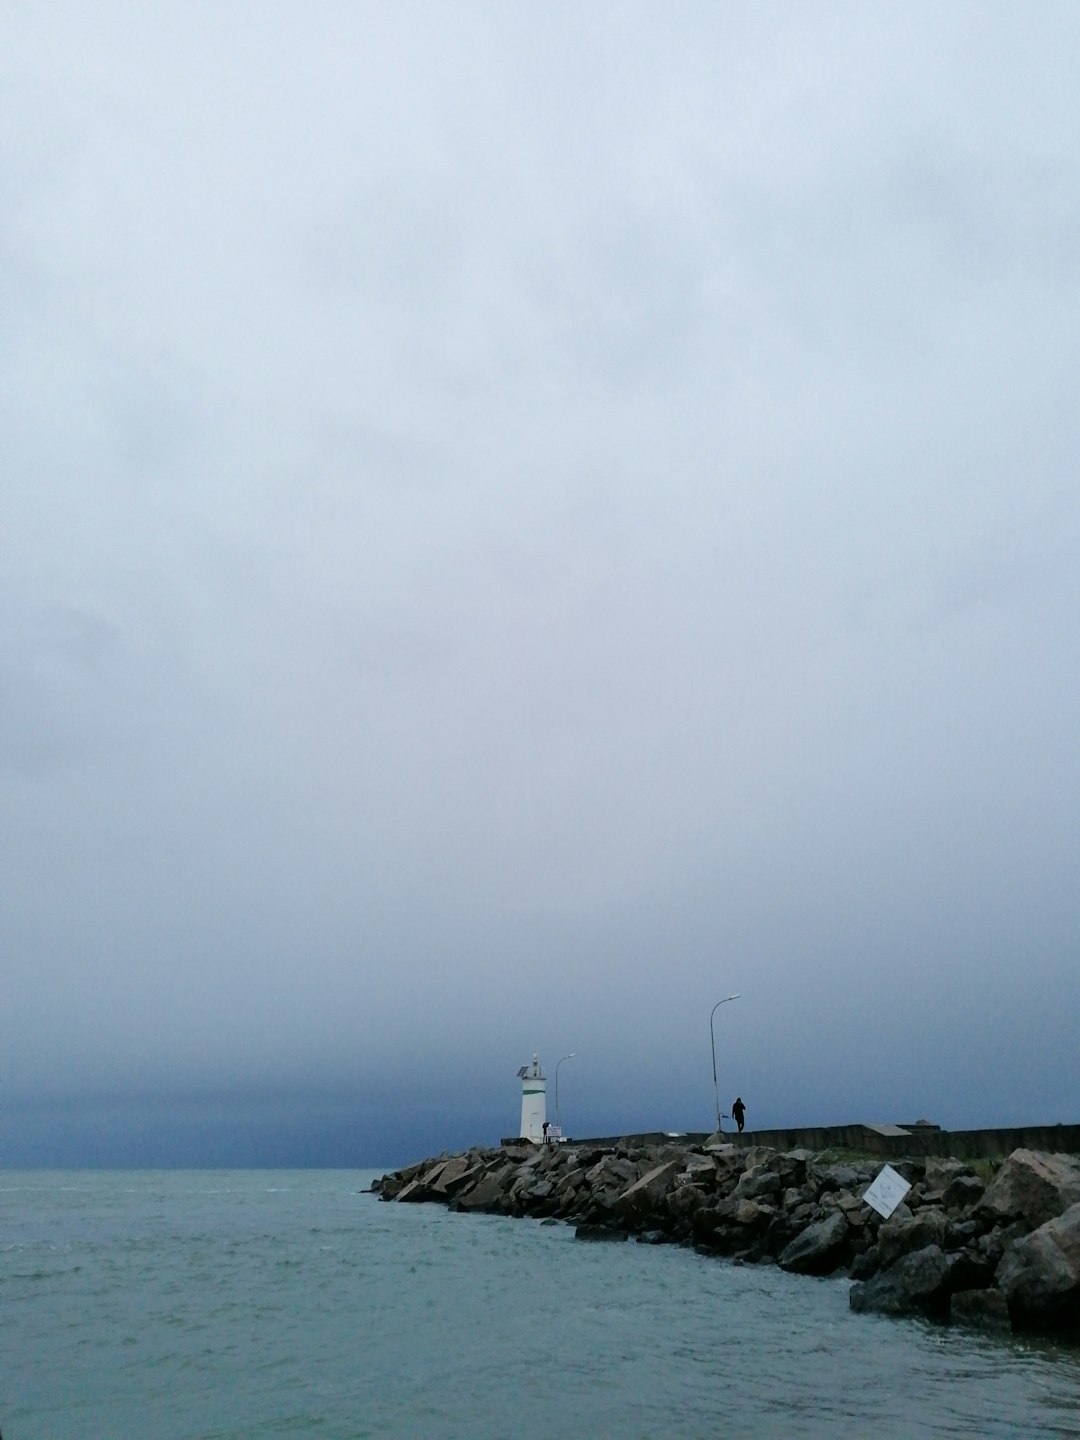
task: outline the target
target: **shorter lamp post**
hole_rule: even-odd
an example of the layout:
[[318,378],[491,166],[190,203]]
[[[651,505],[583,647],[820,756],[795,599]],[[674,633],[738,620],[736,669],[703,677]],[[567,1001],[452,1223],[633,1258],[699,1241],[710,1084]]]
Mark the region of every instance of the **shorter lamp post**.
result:
[[573,1052],[561,1058],[556,1065],[555,1074],[555,1102],[556,1130],[557,1136],[561,1136],[561,1130],[559,1122],[558,1077],[559,1068],[564,1061],[576,1057],[576,1052]]
[[720,1005],[741,998],[739,994],[733,994],[717,1002],[712,1009],[710,1016],[710,1029],[712,1052],[712,1062],[714,1086],[714,1095],[716,1115],[717,1133],[722,1133],[721,1115],[718,1094],[714,1025],[714,1016]]

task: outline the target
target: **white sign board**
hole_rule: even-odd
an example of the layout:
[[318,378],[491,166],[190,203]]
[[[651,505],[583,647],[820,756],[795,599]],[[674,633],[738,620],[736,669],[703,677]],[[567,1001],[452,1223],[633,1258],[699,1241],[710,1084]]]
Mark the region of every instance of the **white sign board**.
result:
[[862,1198],[884,1218],[888,1219],[912,1187],[892,1166],[886,1164],[865,1192]]

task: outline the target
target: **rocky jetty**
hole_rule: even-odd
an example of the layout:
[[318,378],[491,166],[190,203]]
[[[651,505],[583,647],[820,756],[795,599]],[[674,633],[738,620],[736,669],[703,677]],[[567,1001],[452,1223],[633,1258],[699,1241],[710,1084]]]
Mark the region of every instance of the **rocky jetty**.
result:
[[372,1187],[384,1200],[400,1203],[440,1202],[455,1210],[554,1219],[573,1224],[580,1239],[689,1244],[700,1251],[754,1263],[775,1262],[787,1271],[809,1275],[850,1275],[852,1309],[899,1315],[919,1315],[993,1329],[1035,1330],[1080,1339],[1080,1158],[1018,1149],[995,1168],[948,1159],[920,1158],[892,1162],[912,1188],[886,1221],[862,1199],[882,1162],[842,1162],[807,1151],[725,1144],[640,1146],[536,1145],[524,1142],[428,1160],[378,1179]]

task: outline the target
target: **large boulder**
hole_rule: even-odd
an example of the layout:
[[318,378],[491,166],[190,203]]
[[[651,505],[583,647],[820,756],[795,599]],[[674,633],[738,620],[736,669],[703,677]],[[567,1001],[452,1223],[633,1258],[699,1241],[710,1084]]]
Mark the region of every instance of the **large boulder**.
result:
[[923,1249],[904,1256],[894,1264],[880,1271],[867,1281],[853,1284],[849,1293],[850,1308],[858,1312],[868,1311],[893,1315],[923,1315],[941,1319],[948,1316],[950,1264],[940,1247],[932,1244]]
[[1011,1330],[1007,1301],[1003,1295],[996,1287],[956,1292],[951,1298],[950,1319],[954,1322],[974,1328],[1001,1332]]
[[759,1145],[753,1145],[737,1151],[743,1162],[739,1169],[775,1169],[775,1163],[778,1157],[776,1150],[771,1147]]
[[730,1202],[734,1207],[731,1218],[737,1225],[748,1228],[759,1228],[771,1222],[776,1214],[775,1207],[763,1200],[743,1199],[734,1199]]
[[575,1193],[583,1185],[583,1172],[578,1166],[570,1169],[560,1177],[557,1186],[557,1193],[563,1197]]
[[949,1288],[954,1297],[957,1293],[985,1289],[991,1286],[994,1280],[995,1266],[984,1256],[969,1246],[947,1255],[950,1265]]
[[941,1210],[926,1209],[906,1218],[894,1214],[879,1226],[876,1239],[882,1266],[889,1266],[903,1255],[924,1249],[931,1244],[944,1248],[947,1234],[947,1218]]
[[481,1173],[481,1167],[471,1165],[467,1156],[460,1155],[450,1158],[442,1168],[438,1177],[432,1184],[432,1189],[436,1195],[449,1197],[466,1186]]
[[380,1192],[382,1200],[390,1200],[398,1198],[403,1189],[411,1184],[431,1166],[431,1161],[425,1160],[383,1176]]
[[802,1186],[806,1181],[808,1165],[811,1159],[811,1153],[804,1149],[795,1149],[779,1156],[774,1167],[780,1175],[785,1188]]
[[676,1184],[676,1188],[667,1199],[666,1204],[667,1213],[676,1219],[689,1217],[708,1203],[708,1197],[703,1189],[694,1185],[681,1185]]
[[623,1213],[636,1212],[654,1213],[661,1208],[668,1194],[674,1189],[676,1176],[679,1170],[679,1162],[673,1160],[654,1167],[627,1188],[616,1200],[616,1208]]
[[[412,1174],[413,1178],[397,1193],[396,1197],[399,1201],[412,1202],[426,1201],[438,1198],[444,1198],[444,1193],[437,1188],[448,1167],[455,1163],[443,1157]],[[477,1167],[478,1173],[483,1167]]]
[[586,1241],[613,1242],[627,1241],[628,1237],[627,1232],[602,1223],[586,1222],[577,1225],[575,1229],[575,1238]]
[[585,1178],[587,1184],[595,1189],[609,1188],[617,1185],[621,1189],[634,1182],[639,1176],[638,1167],[628,1159],[611,1154],[605,1154],[591,1167],[586,1171]]
[[843,1211],[837,1210],[826,1218],[806,1228],[788,1244],[780,1254],[778,1264],[786,1271],[803,1274],[821,1275],[830,1273],[843,1263],[848,1242],[849,1226]]
[[733,1193],[739,1199],[756,1199],[779,1195],[781,1188],[780,1176],[773,1170],[762,1168],[748,1170],[740,1177]]
[[996,1283],[1005,1296],[1014,1327],[1037,1330],[1080,1329],[1080,1202],[1060,1216],[1048,1221],[1029,1235],[1016,1241],[1006,1252],[997,1269]]
[[468,1212],[479,1211],[483,1212],[503,1209],[508,1199],[507,1190],[510,1177],[505,1170],[486,1173],[471,1187],[462,1190],[455,1201],[457,1208]]
[[867,1177],[865,1167],[859,1167],[843,1164],[812,1164],[809,1168],[809,1177],[820,1196],[834,1191],[854,1191]]
[[856,1281],[863,1281],[869,1278],[880,1269],[880,1256],[876,1244],[872,1244],[854,1257],[850,1269],[851,1278]]
[[728,1216],[720,1214],[718,1205],[702,1205],[694,1209],[689,1216],[691,1233],[697,1243],[705,1245],[710,1244],[716,1234],[727,1222]]
[[1080,1160],[1073,1156],[1018,1149],[1006,1159],[983,1199],[980,1208],[998,1220],[1021,1218],[1032,1228],[1041,1226],[1080,1201]]
[[699,1153],[689,1152],[683,1156],[681,1173],[677,1176],[676,1184],[693,1184],[707,1188],[715,1187],[717,1171],[712,1157]]
[[976,1175],[962,1172],[955,1175],[946,1185],[942,1194],[942,1205],[950,1211],[964,1211],[980,1201],[985,1191],[984,1182]]
[[972,1173],[969,1165],[959,1159],[943,1157],[927,1157],[925,1163],[925,1172],[924,1183],[928,1192],[942,1192],[952,1180],[961,1175],[968,1175]]

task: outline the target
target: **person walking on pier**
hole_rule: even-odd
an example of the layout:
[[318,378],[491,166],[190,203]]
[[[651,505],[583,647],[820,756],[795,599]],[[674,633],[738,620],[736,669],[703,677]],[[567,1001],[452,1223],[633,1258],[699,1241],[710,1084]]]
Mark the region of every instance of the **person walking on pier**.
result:
[[745,1107],[741,1097],[737,1097],[733,1104],[731,1113],[737,1124],[739,1133],[743,1133],[745,1118]]

